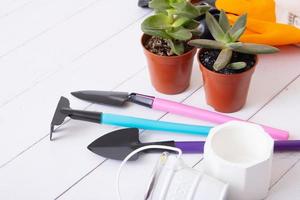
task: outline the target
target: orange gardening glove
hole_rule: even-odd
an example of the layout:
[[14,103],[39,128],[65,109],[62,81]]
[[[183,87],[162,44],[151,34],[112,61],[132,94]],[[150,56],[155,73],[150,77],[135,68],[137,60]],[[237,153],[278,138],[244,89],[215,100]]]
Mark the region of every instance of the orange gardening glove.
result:
[[243,36],[240,39],[240,41],[247,42],[264,44],[275,45],[282,45],[295,44],[300,43],[300,29],[293,26],[276,23],[275,10],[275,5],[274,0],[217,0],[216,7],[221,10],[222,9],[229,13],[234,13],[228,15],[229,20],[233,23],[238,17],[233,14],[240,15],[244,13],[248,13],[247,25],[247,29]]

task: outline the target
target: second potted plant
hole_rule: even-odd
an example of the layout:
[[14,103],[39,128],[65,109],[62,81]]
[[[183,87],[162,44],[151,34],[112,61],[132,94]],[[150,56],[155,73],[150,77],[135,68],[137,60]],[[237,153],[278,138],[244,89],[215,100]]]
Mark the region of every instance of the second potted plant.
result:
[[152,84],[157,91],[167,94],[175,94],[183,92],[189,86],[194,56],[196,52],[196,48],[190,46],[186,43],[197,33],[198,22],[194,19],[203,14],[209,9],[209,6],[196,6],[185,0],[151,0],[148,6],[155,10],[155,14],[145,19],[142,24],[141,27],[144,34],[141,41],[144,48],[144,52],[147,58],[149,72]]
[[188,44],[195,47],[202,48],[198,54],[198,58],[203,79],[207,103],[213,107],[217,111],[228,113],[240,110],[245,104],[251,78],[258,60],[257,59],[257,54],[263,54],[274,53],[278,51],[278,49],[270,46],[248,43],[243,43],[238,41],[246,29],[246,22],[247,16],[246,14],[239,17],[237,21],[231,26],[227,17],[224,11],[221,11],[218,22],[208,11],[206,14],[206,23],[211,33],[215,40],[197,39],[189,41]]

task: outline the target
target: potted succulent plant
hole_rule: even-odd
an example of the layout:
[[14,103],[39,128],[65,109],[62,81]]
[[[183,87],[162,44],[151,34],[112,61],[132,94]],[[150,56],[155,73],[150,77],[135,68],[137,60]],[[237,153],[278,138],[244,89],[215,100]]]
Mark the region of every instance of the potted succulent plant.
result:
[[238,41],[246,29],[246,25],[247,15],[245,14],[239,17],[235,23],[231,26],[227,17],[224,11],[221,11],[218,22],[208,11],[206,14],[205,18],[207,26],[215,40],[201,39],[197,39],[189,41],[188,44],[198,48],[202,48],[197,55],[202,73],[207,103],[212,106],[216,110],[222,112],[233,112],[237,111],[243,107],[246,101],[249,86],[251,78],[257,63],[257,54],[267,54],[279,51],[277,48],[265,45],[247,43],[243,43]]
[[187,45],[187,41],[198,34],[197,28],[199,24],[195,19],[206,12],[210,7],[206,5],[195,5],[185,0],[151,0],[148,7],[155,9],[155,14],[145,19],[141,26],[142,30],[144,33],[141,40],[147,60],[152,84],[157,91],[167,94],[176,94],[184,91],[189,85],[193,62],[193,58],[196,52],[196,48]]

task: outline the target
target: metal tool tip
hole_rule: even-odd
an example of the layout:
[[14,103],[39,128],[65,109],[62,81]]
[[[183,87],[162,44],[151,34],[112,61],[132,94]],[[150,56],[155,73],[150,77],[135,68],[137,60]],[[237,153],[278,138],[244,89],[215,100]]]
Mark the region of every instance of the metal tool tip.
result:
[[54,130],[54,125],[51,124],[50,129],[50,141],[53,141],[52,136],[54,134],[52,134]]
[[78,96],[79,93],[80,95],[80,91],[75,91],[70,93],[72,94],[72,95],[76,97]]

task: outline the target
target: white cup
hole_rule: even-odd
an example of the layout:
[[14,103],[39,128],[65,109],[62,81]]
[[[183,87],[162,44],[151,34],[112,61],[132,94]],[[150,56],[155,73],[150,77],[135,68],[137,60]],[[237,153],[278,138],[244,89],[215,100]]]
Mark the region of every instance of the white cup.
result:
[[211,130],[207,138],[204,149],[204,172],[209,175],[229,184],[228,193],[228,199],[233,200],[251,200],[262,199],[267,196],[271,177],[271,169],[274,143],[273,139],[258,125],[250,123],[238,121],[232,121],[216,127]]

